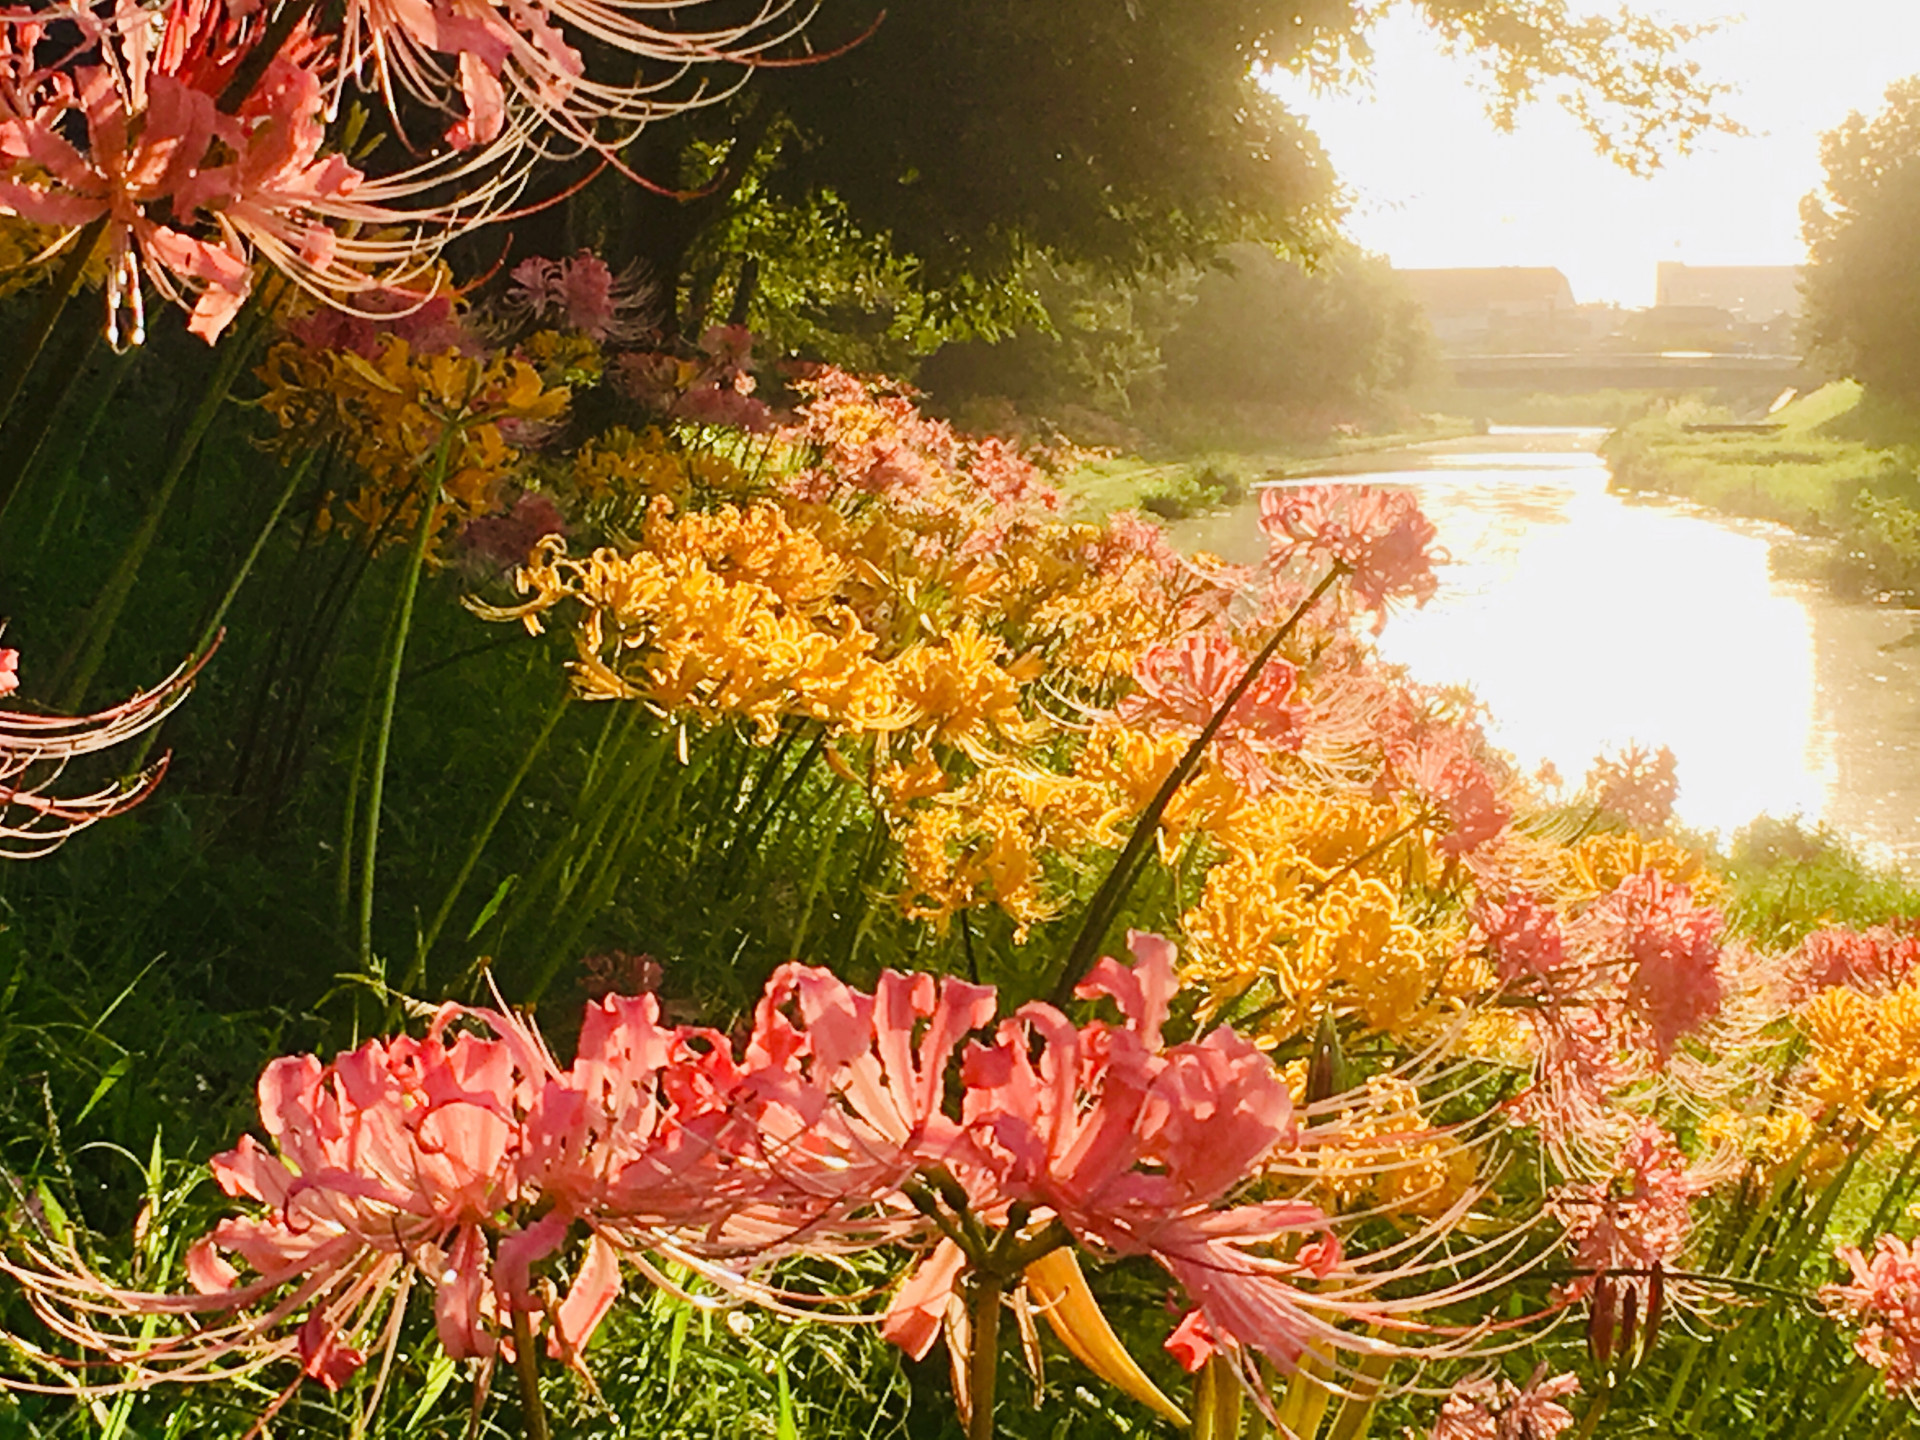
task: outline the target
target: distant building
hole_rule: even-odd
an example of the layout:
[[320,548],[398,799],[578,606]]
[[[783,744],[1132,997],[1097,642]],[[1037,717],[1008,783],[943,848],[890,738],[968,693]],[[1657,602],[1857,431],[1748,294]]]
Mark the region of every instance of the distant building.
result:
[[1748,325],[1769,326],[1775,321],[1797,317],[1800,307],[1799,268],[1790,266],[1693,266],[1678,262],[1660,262],[1657,267],[1657,308],[1709,308],[1726,312],[1735,320]]
[[1443,350],[1453,353],[1556,350],[1585,338],[1589,322],[1580,312],[1567,278],[1559,269],[1542,267],[1497,267],[1458,269],[1409,269],[1396,272],[1425,311]]

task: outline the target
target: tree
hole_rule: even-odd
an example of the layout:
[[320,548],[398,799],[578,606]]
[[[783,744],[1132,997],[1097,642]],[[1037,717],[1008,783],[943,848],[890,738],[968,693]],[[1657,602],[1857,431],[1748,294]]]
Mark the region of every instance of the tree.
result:
[[[649,128],[629,150],[626,163],[676,194],[630,188],[580,207],[603,239],[643,260],[701,317],[749,271],[735,220],[743,207],[811,207],[831,196],[850,234],[886,247],[937,315],[1005,303],[1004,287],[1037,251],[1117,275],[1204,259],[1221,245],[1244,240],[1310,254],[1330,242],[1340,211],[1337,183],[1312,133],[1260,81],[1265,69],[1293,67],[1337,84],[1365,70],[1368,36],[1395,0],[1047,0],[860,0],[825,0],[803,39],[830,58],[767,69],[730,104],[694,111]],[[1481,63],[1496,121],[1509,124],[1523,100],[1556,95],[1624,165],[1645,170],[1713,125],[1717,88],[1683,54],[1698,29],[1666,27],[1628,13],[1603,19],[1570,12],[1566,0],[1408,0],[1450,45]]]
[[1359,418],[1386,395],[1404,391],[1418,380],[1435,347],[1423,312],[1382,260],[1346,246],[1338,247],[1310,270],[1254,244],[1231,247],[1199,287],[1192,307],[1162,344],[1168,399],[1197,408],[1238,408],[1283,412],[1297,420],[1324,419],[1335,423]]
[[1205,268],[1181,268],[1137,282],[1101,281],[1086,270],[1041,263],[1026,271],[1026,280],[1043,304],[1046,324],[999,343],[946,345],[926,361],[916,378],[944,405],[999,396],[1022,411],[1056,421],[1072,436],[1099,415],[1156,433],[1169,426],[1180,431],[1192,420],[1238,420],[1259,433],[1312,429],[1375,417],[1383,403],[1418,383],[1435,350],[1426,317],[1384,261],[1339,241],[1310,266],[1251,241],[1228,246]]
[[1920,258],[1913,239],[1920,231],[1920,76],[1894,83],[1887,91],[1885,107],[1870,119],[1857,112],[1821,139],[1826,184],[1802,202],[1803,231],[1810,254],[1805,279],[1804,336],[1813,352],[1884,399],[1920,411]]

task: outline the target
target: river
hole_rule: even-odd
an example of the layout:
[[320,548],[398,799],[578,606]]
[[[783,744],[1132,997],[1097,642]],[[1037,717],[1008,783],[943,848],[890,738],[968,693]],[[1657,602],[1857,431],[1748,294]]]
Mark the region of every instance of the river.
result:
[[[1874,857],[1920,870],[1920,613],[1836,599],[1817,583],[1782,578],[1775,560],[1803,543],[1780,527],[1721,518],[1685,503],[1611,494],[1596,447],[1604,431],[1495,428],[1492,433],[1398,452],[1372,473],[1346,479],[1415,490],[1447,555],[1438,592],[1425,608],[1395,613],[1380,640],[1381,651],[1424,681],[1469,684],[1488,707],[1490,736],[1530,769],[1545,761],[1576,782],[1597,753],[1633,742],[1671,747],[1679,762],[1679,818],[1693,827],[1727,833],[1761,813],[1825,822]],[[1180,524],[1180,543],[1244,562],[1261,553],[1256,502]]]

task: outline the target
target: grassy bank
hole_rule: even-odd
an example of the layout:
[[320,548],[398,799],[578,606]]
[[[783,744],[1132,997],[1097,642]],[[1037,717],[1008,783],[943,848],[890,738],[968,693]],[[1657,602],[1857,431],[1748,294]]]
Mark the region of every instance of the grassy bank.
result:
[[1150,455],[1122,455],[1091,460],[1059,480],[1074,504],[1075,518],[1094,520],[1125,508],[1138,508],[1165,519],[1176,519],[1239,501],[1255,482],[1307,474],[1348,459],[1472,433],[1470,421],[1434,415],[1418,427],[1374,434],[1288,441]]
[[1733,413],[1693,402],[1680,402],[1616,430],[1601,447],[1617,489],[1679,495],[1727,514],[1779,522],[1809,536],[1832,542],[1822,567],[1823,577],[1847,594],[1887,593],[1911,601],[1920,598],[1920,437],[1910,423],[1872,406],[1852,382],[1833,383],[1788,405],[1772,417],[1773,430],[1718,431],[1700,428],[1733,422]]

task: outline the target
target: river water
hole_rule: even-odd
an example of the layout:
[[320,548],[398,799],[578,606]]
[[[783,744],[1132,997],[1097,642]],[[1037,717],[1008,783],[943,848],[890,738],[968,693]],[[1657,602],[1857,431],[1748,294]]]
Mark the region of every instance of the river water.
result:
[[[1546,760],[1576,783],[1598,753],[1633,742],[1671,747],[1679,761],[1679,817],[1690,826],[1726,833],[1762,813],[1826,822],[1877,858],[1920,870],[1920,613],[1836,599],[1817,583],[1781,578],[1777,561],[1802,542],[1778,527],[1719,518],[1686,504],[1610,494],[1606,469],[1593,450],[1605,432],[1498,428],[1492,433],[1394,454],[1389,468],[1352,479],[1415,490],[1448,556],[1437,596],[1423,609],[1395,613],[1380,641],[1382,652],[1425,681],[1469,684],[1490,709],[1489,734],[1530,769]],[[1262,551],[1257,502],[1181,524],[1180,543],[1245,562]]]

